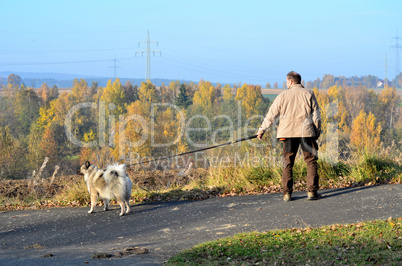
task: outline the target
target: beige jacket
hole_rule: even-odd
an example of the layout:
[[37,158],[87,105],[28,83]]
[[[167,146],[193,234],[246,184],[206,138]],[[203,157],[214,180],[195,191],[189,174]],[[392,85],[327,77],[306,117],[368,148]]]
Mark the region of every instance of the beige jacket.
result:
[[317,137],[318,138],[321,132],[321,125],[320,110],[315,96],[313,92],[306,89],[300,84],[293,84],[288,90],[279,94],[272,104],[262,124],[257,133],[257,134],[264,133],[274,122],[276,118],[280,115],[280,122],[277,131],[277,138],[313,137]]

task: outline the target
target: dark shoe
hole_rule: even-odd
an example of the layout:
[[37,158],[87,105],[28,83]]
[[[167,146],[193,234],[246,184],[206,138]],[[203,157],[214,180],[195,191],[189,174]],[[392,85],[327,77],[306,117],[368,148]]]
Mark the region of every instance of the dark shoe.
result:
[[286,202],[288,202],[292,200],[291,195],[292,194],[287,193],[285,195],[284,193],[283,200]]
[[322,196],[316,192],[308,192],[307,197],[308,200],[318,200],[322,198]]

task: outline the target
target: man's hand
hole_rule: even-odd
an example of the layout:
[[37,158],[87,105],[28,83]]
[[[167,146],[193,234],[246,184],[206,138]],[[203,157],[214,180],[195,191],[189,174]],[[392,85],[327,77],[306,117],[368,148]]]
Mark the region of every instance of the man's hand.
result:
[[261,133],[257,133],[257,137],[260,141],[261,140],[263,135],[264,135],[264,132],[259,132]]

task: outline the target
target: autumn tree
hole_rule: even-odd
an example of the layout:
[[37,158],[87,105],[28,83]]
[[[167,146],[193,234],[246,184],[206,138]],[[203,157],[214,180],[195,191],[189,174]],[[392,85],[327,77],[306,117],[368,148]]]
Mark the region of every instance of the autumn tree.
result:
[[233,94],[232,89],[229,84],[226,84],[223,89],[223,92],[222,99],[227,102],[228,101],[230,101],[234,99],[234,95]]
[[313,89],[313,82],[311,81],[307,81],[306,85],[304,86],[308,89]]
[[127,81],[123,87],[123,89],[126,99],[126,103],[129,104],[138,100],[138,87],[137,85],[133,86],[133,84],[129,81]]
[[398,74],[395,78],[393,82],[393,86],[396,87],[401,88],[402,86],[402,72]]
[[173,92],[171,92],[170,88],[166,86],[165,85],[163,82],[159,88],[160,95],[161,97],[161,101],[165,103],[171,103],[171,100],[172,102],[174,95],[173,97]]
[[18,128],[19,128],[18,132],[23,135],[28,135],[31,127],[32,123],[35,122],[39,115],[40,104],[40,100],[34,90],[30,88],[19,92],[16,96],[14,106],[14,110],[15,116],[18,122]]
[[142,109],[143,107],[146,112],[149,112],[151,107],[152,103],[157,103],[160,99],[159,95],[156,89],[155,85],[149,82],[149,83],[142,82],[139,91],[138,96],[139,94],[139,100],[142,104]]
[[10,179],[25,178],[27,168],[25,162],[25,149],[21,142],[17,139],[13,137],[8,127],[0,127],[0,178],[6,179]]
[[382,124],[384,129],[393,129],[395,124],[398,120],[400,115],[400,109],[401,97],[397,93],[395,88],[388,87],[388,88],[382,90],[378,97],[379,102],[376,106],[378,110],[378,117],[382,117]]
[[[155,135],[162,133],[160,132],[152,131],[151,126],[151,119],[156,119],[152,115],[151,111],[154,104],[158,103],[159,99],[159,95],[154,84],[150,82],[142,82],[138,92],[139,99],[137,101],[133,102],[126,107],[127,112],[125,113],[124,120],[118,122],[115,127],[115,144],[112,153],[115,158],[123,157],[125,158],[130,157],[133,153],[141,157],[152,156],[153,150],[151,146],[151,139],[155,139]],[[153,109],[156,117],[159,113],[157,110]]]
[[46,83],[43,83],[39,89],[38,89],[37,93],[39,98],[41,99],[42,105],[48,105],[50,101],[50,89]]
[[180,113],[179,113],[173,108],[169,106],[165,108],[161,106],[159,112],[158,110],[158,115],[155,119],[154,128],[154,135],[153,135],[155,146],[153,149],[153,154],[159,156],[166,156],[171,154],[185,152],[187,148],[187,145],[182,137],[185,123],[181,118],[185,119],[185,117],[180,117]]
[[73,85],[71,93],[71,96],[74,98],[75,102],[83,102],[90,101],[95,94],[96,92],[94,88],[93,87],[89,87],[86,81],[87,80],[82,79],[78,80],[79,79],[74,79],[73,81]]
[[323,92],[321,92],[316,88],[314,88],[313,91],[317,100],[318,104],[320,108],[321,118],[321,123],[322,135],[326,134],[328,129],[328,125],[332,120],[333,118],[331,114],[331,110],[329,107],[330,102],[330,98],[327,93]]
[[55,84],[50,90],[48,98],[49,98],[49,102],[50,101],[57,99],[60,95],[58,87]]
[[215,87],[208,81],[200,81],[199,86],[199,90],[195,92],[193,100],[193,104],[201,107],[205,110],[207,109],[211,109],[218,99],[218,93]]
[[333,81],[335,80],[334,76],[329,74],[325,74],[322,79],[322,81],[320,85],[320,88],[326,89],[334,85],[335,82]]
[[150,140],[151,133],[150,122],[150,114],[148,109],[141,100],[138,100],[127,106],[127,112],[124,121],[118,125],[117,133],[115,140],[116,145],[113,149],[113,154],[115,158],[128,158],[132,160],[136,160],[137,156],[142,158],[147,156],[151,156],[152,152]]
[[317,79],[313,81],[313,88],[320,88],[321,82],[320,78],[318,76]]
[[22,82],[22,78],[18,75],[14,74],[10,74],[7,79],[7,83],[12,86],[17,87],[21,86]]
[[235,99],[236,101],[240,101],[242,102],[242,106],[244,109],[246,113],[246,117],[249,118],[253,116],[253,115],[257,115],[261,113],[261,106],[263,103],[263,97],[261,91],[261,87],[259,86],[243,84],[243,86],[237,90],[237,94]]
[[44,132],[42,136],[42,139],[40,145],[40,151],[42,158],[49,157],[52,161],[56,162],[58,159],[58,149],[59,149],[57,141],[55,139],[55,134],[51,127],[48,127]]
[[90,95],[94,95],[93,96],[97,94],[99,86],[98,87],[98,82],[94,81],[93,80],[90,90]]
[[111,115],[115,115],[118,119],[118,116],[125,113],[126,111],[126,103],[125,94],[122,86],[119,79],[116,79],[113,83],[109,80],[106,87],[103,91],[100,100],[104,102],[107,108],[106,111],[107,116],[111,114]]
[[180,85],[180,81],[179,80],[175,81],[172,81],[170,82],[168,87],[166,88],[167,90],[160,91],[164,94],[161,94],[162,100],[164,102],[170,103],[174,103],[176,101],[178,92],[177,91]]
[[379,146],[380,142],[380,134],[382,129],[381,124],[377,122],[375,116],[371,112],[368,114],[361,110],[359,114],[353,121],[351,133],[351,138],[350,140],[352,145],[358,149],[356,150],[370,152],[375,152]]

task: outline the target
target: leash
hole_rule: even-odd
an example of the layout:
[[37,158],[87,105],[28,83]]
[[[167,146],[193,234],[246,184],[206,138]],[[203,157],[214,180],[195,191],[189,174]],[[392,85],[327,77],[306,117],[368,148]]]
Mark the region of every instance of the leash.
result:
[[257,135],[252,135],[254,136],[247,137],[229,142],[212,146],[197,150],[181,153],[182,154],[173,155],[165,157],[161,157],[156,159],[150,160],[143,162],[136,163],[132,164],[126,164],[127,167],[133,166],[135,165],[144,164],[156,161],[169,159],[185,155],[203,151],[215,148],[233,144],[240,142],[244,142],[243,141],[252,139],[257,138]]

